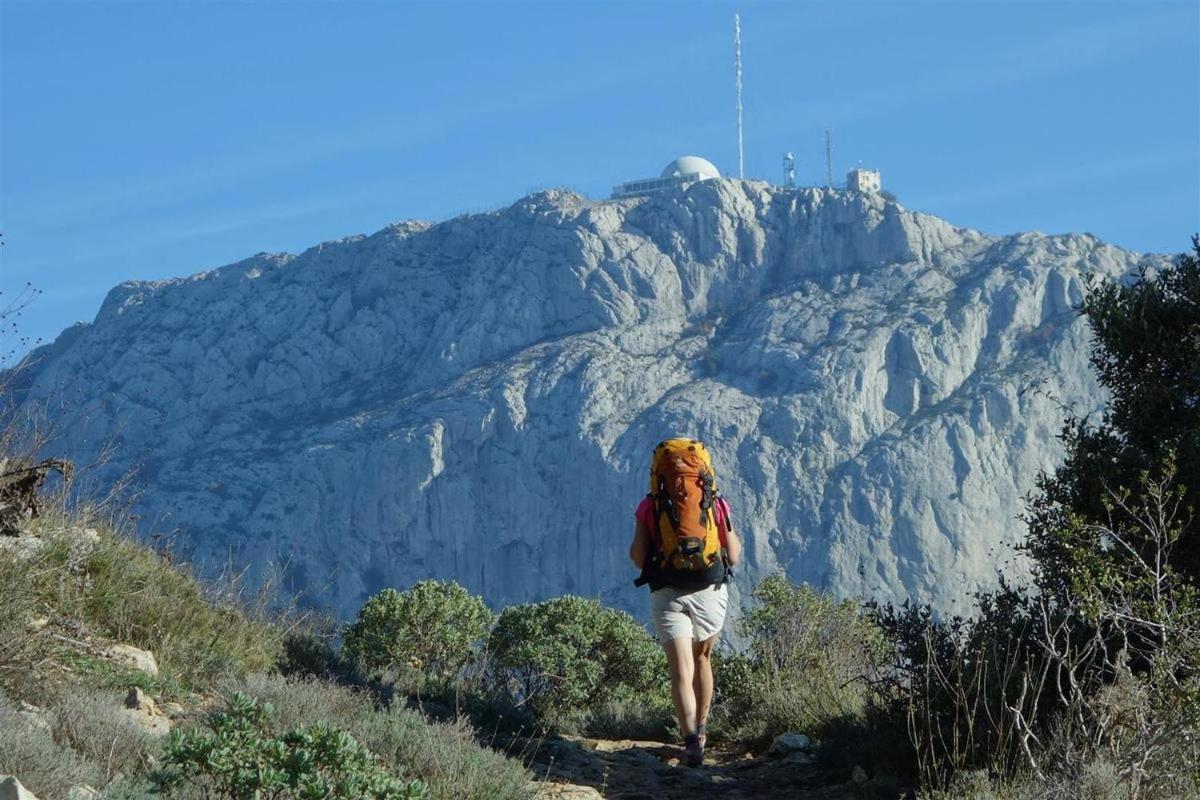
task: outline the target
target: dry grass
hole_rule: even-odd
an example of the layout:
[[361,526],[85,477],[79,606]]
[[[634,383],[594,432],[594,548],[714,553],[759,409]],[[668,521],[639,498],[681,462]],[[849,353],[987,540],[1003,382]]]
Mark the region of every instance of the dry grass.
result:
[[230,674],[243,674],[271,667],[282,652],[283,628],[269,619],[261,603],[254,609],[230,594],[218,600],[194,576],[128,537],[106,528],[96,528],[100,539],[91,547],[81,547],[78,532],[82,526],[49,516],[36,521],[32,531],[42,533],[47,543],[43,551],[25,566],[33,596],[16,602],[49,610],[56,621],[98,637],[129,643],[154,652],[163,677],[189,690],[204,690]]
[[0,697],[0,774],[16,775],[27,789],[42,798],[64,797],[71,787],[82,784],[99,785],[102,775],[95,765],[66,746],[57,743],[49,730],[36,723],[28,716],[20,713],[4,699]]
[[144,730],[123,711],[123,695],[117,692],[75,687],[57,697],[51,710],[50,719],[55,741],[66,746],[96,766],[99,774],[99,786],[103,786],[123,775],[137,774],[147,769],[158,746],[158,741]]

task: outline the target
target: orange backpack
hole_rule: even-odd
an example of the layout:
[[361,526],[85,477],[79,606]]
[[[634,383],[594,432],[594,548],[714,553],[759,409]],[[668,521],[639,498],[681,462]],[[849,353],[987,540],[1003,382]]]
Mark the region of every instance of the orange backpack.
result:
[[650,555],[635,585],[651,584],[652,590],[666,586],[688,589],[720,584],[727,578],[727,570],[721,543],[716,505],[719,494],[711,457],[702,442],[692,439],[676,438],[661,442],[652,453],[648,496],[653,502],[653,523],[649,531],[651,540]]

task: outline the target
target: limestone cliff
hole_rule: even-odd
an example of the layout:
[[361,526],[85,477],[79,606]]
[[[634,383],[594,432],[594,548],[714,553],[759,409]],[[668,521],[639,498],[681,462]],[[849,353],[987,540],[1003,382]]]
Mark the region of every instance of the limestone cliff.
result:
[[455,578],[497,605],[568,593],[591,595],[623,608],[643,606],[625,555],[651,447],[669,434],[708,441],[748,547],[737,587],[776,569],[847,595],[930,600],[944,609],[962,609],[973,589],[990,584],[1021,528],[1017,518],[1038,471],[1055,465],[1062,403],[1093,409],[1102,399],[1087,367],[1088,335],[1071,307],[1083,296],[1086,272],[1115,277],[1132,269],[1140,257],[1084,235],[987,236],[867,194],[775,187],[754,181],[712,180],[674,194],[638,200],[594,202],[564,190],[536,194],[500,211],[430,224],[408,223],[315,247],[298,256],[264,254],[186,279],[122,284],[110,293],[93,324],[73,327],[39,353],[24,377],[30,402],[49,402],[65,453],[86,463],[105,445],[115,456],[96,475],[103,484],[135,466],[145,491],[139,506],[144,530],[178,530],[177,547],[200,565],[250,564],[252,577],[274,563],[311,599],[349,615],[368,593],[428,577]]

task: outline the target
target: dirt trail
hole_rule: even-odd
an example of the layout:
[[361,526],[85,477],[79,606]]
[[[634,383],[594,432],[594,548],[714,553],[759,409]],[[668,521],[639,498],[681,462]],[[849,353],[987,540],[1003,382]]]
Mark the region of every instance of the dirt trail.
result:
[[824,767],[808,754],[796,753],[781,758],[710,748],[703,767],[692,769],[681,764],[682,747],[659,742],[562,737],[543,741],[537,745],[530,766],[540,781],[564,786],[554,787],[543,784],[539,797],[558,800],[586,800],[598,795],[585,787],[596,789],[601,797],[622,800],[662,800],[703,797],[750,800],[757,798],[812,800],[854,800],[876,796],[865,783],[855,781],[850,770]]

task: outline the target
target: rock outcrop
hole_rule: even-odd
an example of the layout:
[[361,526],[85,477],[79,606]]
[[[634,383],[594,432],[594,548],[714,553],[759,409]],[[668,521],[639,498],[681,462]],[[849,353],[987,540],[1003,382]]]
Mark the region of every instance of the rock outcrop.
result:
[[126,718],[143,730],[152,735],[164,735],[170,732],[172,726],[171,721],[158,707],[153,698],[145,694],[139,687],[134,687],[129,690],[125,700],[123,711]]
[[36,796],[31,792],[25,788],[15,776],[0,775],[0,800],[37,800]]
[[129,644],[117,643],[106,647],[103,651],[103,656],[126,668],[139,670],[153,676],[157,676],[159,672],[157,662],[153,652],[141,649]]
[[992,583],[1021,527],[1022,496],[1057,459],[1063,403],[1086,412],[1102,400],[1087,365],[1088,332],[1072,308],[1084,296],[1086,275],[1120,276],[1141,258],[1086,235],[984,235],[868,194],[774,187],[754,181],[715,180],[650,199],[594,202],[562,190],[532,195],[501,211],[428,224],[410,223],[312,248],[299,256],[264,254],[186,279],[122,284],[109,294],[94,323],[75,326],[38,352],[22,378],[28,401],[53,408],[64,455],[86,464],[104,447],[116,448],[94,477],[108,483],[136,467],[143,490],[139,510],[146,531],[177,531],[176,550],[202,566],[251,565],[251,578],[280,568],[287,588],[348,615],[373,591],[429,577],[457,579],[496,606],[566,593],[596,596],[617,607],[642,608],[625,553],[651,447],[668,434],[707,440],[748,548],[735,590],[776,569],[844,595],[931,601],[943,609],[962,609],[972,591]]

